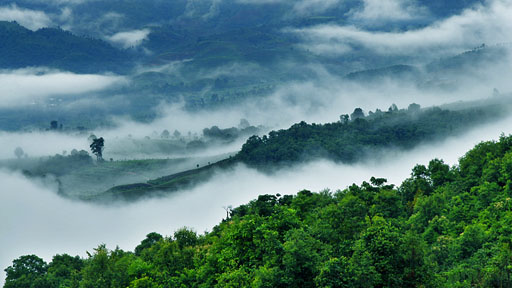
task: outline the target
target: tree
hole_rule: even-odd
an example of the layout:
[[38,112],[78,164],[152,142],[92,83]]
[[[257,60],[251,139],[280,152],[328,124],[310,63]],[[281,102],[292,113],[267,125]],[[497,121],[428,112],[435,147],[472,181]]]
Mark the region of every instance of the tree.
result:
[[54,120],[50,122],[50,129],[53,130],[57,130],[58,128],[58,121]]
[[408,106],[408,111],[414,113],[416,113],[420,111],[421,110],[421,106],[419,104],[413,103]]
[[181,137],[181,133],[177,130],[176,129],[173,133],[174,138],[179,139]]
[[364,118],[365,116],[363,110],[360,108],[355,108],[353,113],[350,116],[350,117],[352,121],[359,118]]
[[49,262],[48,269],[47,278],[52,285],[52,287],[78,287],[78,283],[82,277],[80,273],[84,265],[84,261],[78,256],[73,257],[66,254],[60,255],[55,255],[50,263]]
[[318,275],[320,264],[322,251],[321,250],[322,247],[321,242],[314,238],[302,229],[296,229],[294,230],[290,230],[285,237],[286,242],[283,243],[283,250],[284,254],[282,260],[283,271],[285,272],[284,276],[282,280],[287,287],[315,287],[314,278]]
[[191,247],[197,244],[198,239],[197,236],[196,232],[192,230],[185,227],[184,227],[174,232],[174,239],[177,243],[180,249],[182,249],[185,247]]
[[347,114],[342,114],[341,116],[340,114],[340,119],[341,123],[346,124],[347,124],[349,119],[349,115]]
[[42,259],[35,255],[26,255],[18,258],[13,261],[13,265],[8,267],[5,269],[6,275],[5,283],[4,287],[13,288],[41,287],[40,285],[42,284],[43,278],[47,270],[47,263]]
[[14,152],[15,156],[19,159],[25,154],[22,148],[18,146],[18,148],[17,146]]
[[241,119],[239,124],[238,127],[240,129],[245,129],[249,127],[250,127],[250,122],[249,124],[248,120],[244,119]]
[[103,244],[94,249],[94,254],[89,256],[89,259],[86,260],[86,264],[82,272],[82,280],[79,287],[90,288],[106,288],[111,287],[110,283],[111,283],[113,276],[112,268],[111,253],[107,250],[106,245]]
[[170,138],[170,132],[166,129],[164,130],[163,130],[160,136],[162,139],[166,139]]
[[102,153],[104,146],[104,139],[101,137],[99,138],[92,139],[92,144],[91,142],[90,146],[92,153],[96,155],[97,156],[97,160],[102,160]]
[[145,239],[135,248],[135,255],[141,255],[141,253],[142,251],[151,247],[156,243],[159,241],[163,240],[163,236],[155,232],[150,232],[152,233],[147,234]]

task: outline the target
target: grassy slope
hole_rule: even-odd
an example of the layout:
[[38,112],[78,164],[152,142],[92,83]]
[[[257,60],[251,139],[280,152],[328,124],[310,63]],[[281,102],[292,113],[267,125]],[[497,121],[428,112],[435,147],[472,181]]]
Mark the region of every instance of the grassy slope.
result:
[[164,191],[171,192],[186,188],[207,180],[211,178],[215,172],[224,169],[231,167],[238,161],[234,158],[229,158],[206,166],[162,177],[142,183],[138,183],[125,185],[116,186],[97,196],[89,198],[89,200],[98,201],[115,199],[118,200],[136,200],[140,198],[158,195],[159,192]]

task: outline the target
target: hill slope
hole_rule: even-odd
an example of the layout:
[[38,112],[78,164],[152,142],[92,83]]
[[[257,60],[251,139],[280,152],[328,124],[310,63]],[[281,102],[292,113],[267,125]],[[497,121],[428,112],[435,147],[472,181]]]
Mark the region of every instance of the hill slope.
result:
[[0,68],[14,69],[35,66],[43,66],[71,71],[79,73],[94,73],[110,71],[121,73],[132,64],[129,62],[130,58],[126,53],[111,46],[104,41],[90,38],[76,36],[60,29],[48,28],[44,28],[34,32],[23,27],[15,22],[0,21],[0,64]]
[[431,160],[428,166],[417,165],[399,188],[386,184],[386,180],[372,177],[370,181],[334,193],[327,191],[316,193],[301,191],[296,196],[262,195],[249,203],[231,210],[227,218],[209,233],[201,235],[184,228],[165,238],[158,233],[150,233],[133,252],[125,252],[118,248],[111,252],[102,244],[86,259],[57,254],[49,264],[35,255],[23,256],[13,261],[13,265],[7,268],[6,287],[56,287],[60,286],[87,287],[511,287],[512,281],[509,276],[512,263],[511,235],[510,228],[512,205],[512,136],[502,136],[499,142],[482,142],[460,159],[459,166],[450,167],[437,159]]
[[[173,192],[206,181],[212,177],[216,171],[233,167],[239,162],[266,171],[271,171],[283,165],[289,165],[320,158],[329,159],[336,162],[352,163],[372,157],[378,157],[386,149],[411,149],[424,142],[437,140],[460,133],[477,125],[498,119],[504,115],[508,103],[489,99],[485,105],[480,106],[474,103],[458,110],[454,107],[450,110],[435,107],[420,110],[419,105],[412,104],[408,109],[394,110],[391,107],[389,112],[376,111],[367,116],[352,114],[352,121],[349,115],[342,115],[341,121],[327,124],[309,124],[302,122],[294,125],[288,129],[273,131],[263,137],[253,136],[249,138],[235,157],[203,167],[141,183],[117,186],[97,195],[84,198],[84,200],[100,201],[111,200],[126,200],[131,201],[150,196],[160,196],[164,192]],[[465,106],[459,102],[460,107]]]

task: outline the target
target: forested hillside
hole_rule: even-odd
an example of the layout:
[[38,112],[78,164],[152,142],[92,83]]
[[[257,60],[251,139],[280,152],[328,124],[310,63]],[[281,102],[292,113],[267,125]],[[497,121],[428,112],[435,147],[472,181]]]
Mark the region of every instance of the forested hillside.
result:
[[15,22],[0,21],[0,61],[0,68],[10,68],[14,69],[19,68],[43,66],[62,69],[80,73],[95,73],[109,71],[120,72],[133,64],[127,62],[130,58],[126,53],[113,47],[101,40],[85,37],[80,37],[64,30],[52,28],[46,28],[40,29],[35,32],[27,29]]
[[423,141],[439,139],[462,131],[470,126],[488,121],[503,113],[499,105],[489,105],[456,111],[443,109],[436,107],[421,110],[419,105],[412,104],[406,109],[399,109],[394,105],[384,112],[379,109],[366,115],[362,109],[356,108],[351,115],[340,115],[340,121],[326,124],[309,124],[302,122],[294,125],[287,129],[271,132],[263,137],[253,136],[245,143],[237,157],[247,164],[252,165],[265,165],[296,162],[321,156],[338,161],[348,163],[358,161],[377,149],[388,148],[410,149]]
[[438,107],[422,108],[417,104],[412,104],[406,109],[398,109],[394,104],[385,112],[378,109],[367,113],[357,107],[351,115],[341,115],[339,121],[325,124],[308,124],[304,122],[294,124],[289,128],[270,132],[262,137],[255,135],[249,138],[236,155],[222,161],[194,169],[159,178],[142,183],[115,186],[104,192],[82,198],[82,200],[102,201],[113,200],[133,201],[150,196],[162,196],[161,191],[172,192],[189,187],[210,179],[218,170],[232,168],[239,162],[266,172],[284,167],[317,159],[327,159],[334,162],[349,163],[361,162],[369,158],[380,158],[385,151],[396,149],[409,150],[421,144],[443,139],[448,136],[454,136],[482,124],[497,120],[505,114],[508,100],[497,98],[475,103],[456,103],[449,109],[442,109]]
[[13,261],[13,265],[6,269],[7,277],[5,287],[276,287],[510,287],[512,282],[510,278],[512,259],[510,223],[512,219],[512,136],[501,136],[499,142],[482,142],[460,159],[458,166],[450,167],[437,159],[431,160],[428,166],[418,165],[412,169],[411,176],[398,187],[387,185],[385,179],[373,178],[359,186],[355,184],[341,191],[323,191],[316,193],[301,191],[295,196],[265,194],[247,204],[231,210],[227,218],[210,232],[200,235],[185,227],[167,238],[152,232],[131,252],[118,249],[111,251],[101,244],[86,259],[57,254],[49,264],[34,255],[23,256]]

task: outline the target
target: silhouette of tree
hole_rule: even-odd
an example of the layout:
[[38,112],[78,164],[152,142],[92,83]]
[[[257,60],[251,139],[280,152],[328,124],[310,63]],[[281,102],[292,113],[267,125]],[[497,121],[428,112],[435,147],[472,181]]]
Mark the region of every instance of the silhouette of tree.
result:
[[14,152],[15,156],[19,159],[25,154],[22,148],[20,147],[16,147],[15,151]]
[[100,138],[97,138],[93,139],[91,145],[90,143],[91,152],[97,156],[97,160],[103,160],[102,156],[102,152],[104,147],[104,140],[101,136]]
[[360,108],[355,108],[354,112],[350,115],[350,117],[352,121],[359,118],[364,118],[365,116],[363,110]]
[[54,120],[50,122],[50,129],[53,130],[57,130],[58,128],[58,121]]

